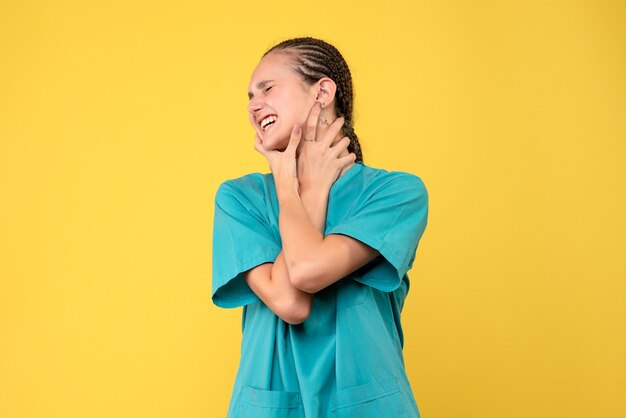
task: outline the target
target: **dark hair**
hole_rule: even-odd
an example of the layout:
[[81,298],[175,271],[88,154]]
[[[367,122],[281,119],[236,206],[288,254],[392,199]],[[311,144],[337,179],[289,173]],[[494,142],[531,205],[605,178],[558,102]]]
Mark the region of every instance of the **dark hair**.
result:
[[336,48],[324,41],[310,37],[300,37],[286,40],[274,46],[264,53],[263,58],[271,52],[282,52],[291,53],[294,57],[294,70],[301,75],[306,83],[312,84],[324,77],[328,77],[334,81],[337,87],[335,99],[335,109],[338,115],[345,118],[343,129],[345,133],[350,139],[348,150],[355,153],[357,162],[362,162],[363,158],[361,148],[353,126],[353,92],[351,72],[344,58]]

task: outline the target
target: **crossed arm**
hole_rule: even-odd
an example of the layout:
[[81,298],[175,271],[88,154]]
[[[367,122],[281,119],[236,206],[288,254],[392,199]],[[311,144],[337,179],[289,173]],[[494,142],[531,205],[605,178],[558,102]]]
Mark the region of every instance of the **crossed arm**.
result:
[[311,109],[306,128],[306,136],[315,140],[301,143],[302,128],[294,125],[287,148],[282,152],[264,149],[258,132],[255,138],[255,148],[268,159],[274,178],[279,206],[279,227],[283,248],[274,263],[266,263],[245,272],[244,277],[248,285],[273,312],[288,323],[298,324],[306,320],[311,310],[313,294],[339,280],[379,255],[378,251],[360,241],[345,235],[333,234],[324,236],[329,193],[333,183],[356,157],[346,151],[350,141],[347,137],[341,138],[340,132],[344,122],[343,118],[338,118],[327,128],[317,127],[322,105],[315,104]]
[[244,273],[245,280],[253,291],[274,313],[290,324],[298,324],[305,321],[311,310],[313,294],[339,280],[368,262],[379,254],[377,250],[351,237],[337,234],[323,235],[325,225],[328,200],[328,191],[304,191],[299,195],[296,191],[290,190],[279,194],[279,225],[283,248],[274,262],[262,264]]

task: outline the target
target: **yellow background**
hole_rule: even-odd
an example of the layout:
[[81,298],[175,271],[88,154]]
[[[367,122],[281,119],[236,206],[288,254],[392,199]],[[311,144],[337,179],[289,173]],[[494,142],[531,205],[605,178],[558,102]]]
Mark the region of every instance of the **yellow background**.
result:
[[407,369],[423,418],[626,417],[626,215],[626,7],[624,1],[379,1],[329,2],[89,1],[0,1],[0,418],[190,418],[224,417],[239,358],[241,309],[221,310],[210,303],[213,196],[221,181],[255,171],[267,172],[266,162],[253,149],[246,113],[248,78],[264,49],[289,36],[312,35],[335,43],[352,67],[356,89],[356,127],[362,142],[367,165],[412,172],[423,178],[430,194],[430,221],[411,272],[412,286],[403,317]]

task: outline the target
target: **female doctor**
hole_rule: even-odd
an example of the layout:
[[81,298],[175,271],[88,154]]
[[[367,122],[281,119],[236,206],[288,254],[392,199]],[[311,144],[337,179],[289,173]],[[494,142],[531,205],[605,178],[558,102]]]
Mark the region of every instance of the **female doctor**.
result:
[[316,38],[297,38],[284,41],[266,52],[250,78],[248,113],[255,132],[254,146],[269,162],[271,174],[253,173],[222,183],[216,192],[213,243],[212,302],[226,308],[243,306],[241,359],[228,409],[228,418],[337,417],[381,418],[420,417],[405,370],[402,352],[403,338],[400,315],[409,287],[408,271],[412,266],[418,244],[427,224],[428,198],[423,182],[413,174],[370,167],[364,164],[358,139],[353,127],[353,96],[351,76],[347,64],[336,48]]

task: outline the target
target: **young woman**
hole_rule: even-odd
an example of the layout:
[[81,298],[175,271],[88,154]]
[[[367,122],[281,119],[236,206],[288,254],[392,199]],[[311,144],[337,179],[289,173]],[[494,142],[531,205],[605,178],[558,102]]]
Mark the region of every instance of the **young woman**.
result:
[[382,170],[365,165],[353,126],[353,97],[351,76],[347,64],[335,47],[313,37],[286,40],[267,51],[252,74],[248,93],[250,122],[256,131],[254,148],[267,158],[272,173],[254,173],[222,183],[216,194],[213,245],[213,302],[224,308],[243,306],[241,359],[227,417],[273,418],[290,417],[342,417],[379,418],[420,417],[404,367],[400,313],[409,288],[407,271],[411,268],[419,241],[427,225],[428,199],[423,182],[414,174]]

